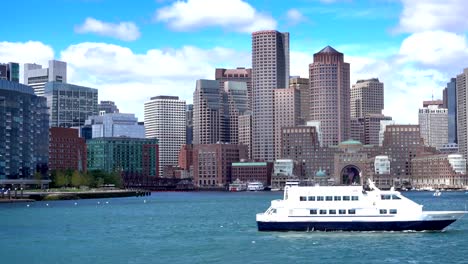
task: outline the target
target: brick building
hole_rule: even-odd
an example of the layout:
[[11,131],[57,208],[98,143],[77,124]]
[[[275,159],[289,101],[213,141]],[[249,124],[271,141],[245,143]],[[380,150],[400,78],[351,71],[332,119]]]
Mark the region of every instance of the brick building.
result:
[[79,137],[79,130],[70,128],[50,127],[49,132],[49,170],[66,170],[68,169],[80,171],[87,171],[87,150],[86,143],[84,138]]
[[437,155],[429,155],[418,157],[412,159],[412,186],[416,188],[425,188],[429,187],[434,188],[465,188],[468,184],[468,178],[466,172],[466,158],[465,160],[461,154],[439,154]]
[[232,181],[239,179],[240,181],[245,182],[252,182],[257,181],[261,182],[266,186],[271,185],[271,178],[273,167],[273,163],[269,162],[233,162],[231,169],[231,177]]

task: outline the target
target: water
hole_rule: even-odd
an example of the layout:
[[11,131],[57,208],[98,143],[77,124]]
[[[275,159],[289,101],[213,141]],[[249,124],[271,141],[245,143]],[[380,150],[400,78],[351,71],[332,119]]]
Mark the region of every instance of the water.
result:
[[[195,193],[155,193],[150,197],[123,198],[31,203],[29,208],[26,204],[0,205],[0,263],[201,263],[438,263],[468,263],[468,215],[454,223],[443,232],[332,232],[328,233],[320,232],[257,232],[254,214],[266,210],[271,200],[281,198],[282,192],[269,192],[243,193],[199,192]],[[434,198],[430,192],[408,192],[406,196],[424,205],[426,210],[463,210],[468,202],[468,195],[463,192],[444,192],[441,197]]]

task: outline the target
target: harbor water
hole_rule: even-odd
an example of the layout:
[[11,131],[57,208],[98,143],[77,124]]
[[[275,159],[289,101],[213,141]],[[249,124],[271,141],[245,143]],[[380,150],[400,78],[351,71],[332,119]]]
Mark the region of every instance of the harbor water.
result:
[[[343,263],[468,263],[468,215],[451,225],[444,232],[257,232],[255,214],[268,208],[271,200],[281,198],[283,192],[247,192],[237,193],[215,192],[188,192],[184,193],[154,193],[149,197],[140,197],[43,202],[11,204],[0,204],[0,263],[113,263]],[[431,192],[404,192],[405,196],[424,205],[424,210],[464,210],[468,200],[468,195],[463,192],[445,192],[439,197],[434,197]]]

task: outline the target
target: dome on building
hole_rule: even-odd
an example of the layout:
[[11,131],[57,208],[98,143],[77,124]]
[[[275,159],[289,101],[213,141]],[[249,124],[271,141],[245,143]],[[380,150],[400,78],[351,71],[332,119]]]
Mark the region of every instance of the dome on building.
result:
[[325,172],[326,171],[324,171],[320,169],[319,168],[319,172],[318,170],[315,175],[317,177],[326,177],[327,176]]
[[339,148],[345,151],[346,152],[353,153],[357,152],[362,149],[363,145],[360,141],[349,139],[351,140],[344,141],[339,144]]

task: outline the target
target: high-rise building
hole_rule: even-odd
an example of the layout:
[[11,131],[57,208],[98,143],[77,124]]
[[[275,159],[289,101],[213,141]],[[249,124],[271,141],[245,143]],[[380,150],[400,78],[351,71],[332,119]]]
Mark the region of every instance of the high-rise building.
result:
[[428,107],[420,108],[419,111],[419,120],[420,132],[426,146],[434,147],[438,149],[444,145],[448,143],[448,110],[443,108],[438,108],[438,105],[428,105]]
[[157,138],[159,142],[159,174],[162,178],[164,169],[167,166],[177,166],[178,162],[178,156],[181,146],[186,143],[186,104],[185,100],[179,100],[179,97],[175,96],[157,96],[152,98],[147,102],[145,104],[144,110],[146,134],[146,138]]
[[218,142],[228,142],[229,138],[228,131],[228,126],[229,122],[227,118],[225,100],[226,98],[224,90],[219,89],[219,82],[215,80],[197,80],[196,87],[193,98],[193,144],[214,144]]
[[50,127],[68,127],[66,128],[83,126],[87,118],[90,116],[99,114],[97,106],[98,102],[98,90],[93,88],[52,81],[45,84],[45,87],[42,93],[47,99],[47,107],[49,108],[50,122]]
[[335,145],[350,138],[350,64],[344,62],[343,54],[328,46],[323,49],[314,55],[314,62],[309,65],[310,93],[310,120],[320,121],[323,138],[322,144],[325,146]]
[[5,80],[13,82],[19,83],[19,64],[14,62],[8,62],[10,63],[5,63],[7,64],[0,63],[0,80]]
[[42,66],[38,64],[32,64],[28,63],[24,64],[24,83],[32,87],[36,95],[40,96],[44,96],[44,89],[47,82],[52,82],[67,83],[67,66],[66,62],[59,61],[55,60],[49,60],[49,68],[42,68]]
[[351,118],[356,118],[363,117],[368,114],[381,114],[384,107],[384,84],[380,82],[378,78],[374,78],[366,80],[358,80],[357,83],[352,86],[351,91],[350,107],[351,111]]
[[87,171],[87,152],[85,139],[80,137],[77,129],[69,128],[53,127],[49,129],[49,170],[68,170],[68,169],[80,171]]
[[289,87],[293,87],[300,91],[300,124],[302,125],[306,124],[307,121],[309,121],[310,103],[310,99],[309,80],[308,78],[292,77],[291,76],[289,83]]
[[246,82],[247,92],[247,101],[248,109],[251,109],[252,87],[252,69],[242,67],[238,67],[235,69],[230,69],[216,68],[215,73],[215,79],[220,83],[220,89],[225,89],[224,82],[226,81]]
[[282,128],[287,127],[292,127],[300,124],[300,91],[294,87],[291,87],[286,89],[274,89],[274,109],[275,139],[274,146],[275,144],[275,155],[276,159],[281,158],[281,146]]
[[459,152],[465,156],[463,157],[468,157],[468,107],[467,103],[468,97],[468,68],[465,68],[462,74],[457,75],[456,82],[456,89],[457,111],[457,137],[459,148]]
[[385,132],[386,130],[386,126],[389,125],[395,125],[395,121],[391,120],[382,120],[380,121],[379,138],[379,146],[382,146],[384,139]]
[[49,147],[48,118],[46,99],[35,95],[32,88],[26,85],[21,84],[4,80],[0,80],[0,185],[7,184],[35,184],[34,175],[38,172],[42,174],[42,178],[47,176],[47,168]]
[[145,138],[145,126],[138,123],[138,118],[134,114],[118,113],[101,113],[101,115],[91,116],[85,121],[85,126],[91,126],[92,130],[92,138],[111,137],[120,137],[141,138]]
[[367,114],[363,117],[353,118],[351,120],[351,138],[359,141],[365,145],[379,145],[379,134],[381,127],[381,121],[389,121],[393,118],[379,114]]
[[274,130],[274,89],[279,88],[287,88],[289,85],[289,33],[282,33],[272,30],[260,31],[252,33],[252,92],[253,96],[252,107],[253,124],[252,135],[252,158],[260,160],[271,161],[275,161]]
[[158,176],[158,140],[154,138],[150,139],[131,138],[125,137],[120,137],[118,138],[95,138],[87,141],[87,160],[88,170],[101,170],[109,173],[114,172],[144,176]]
[[239,116],[244,115],[248,109],[248,101],[247,86],[245,82],[226,81],[224,84],[224,90],[227,95],[227,101],[229,109],[229,129],[228,127],[229,135],[229,142],[232,144],[239,144]]
[[193,142],[193,104],[187,104],[186,107],[186,113],[185,111],[186,117],[186,144],[191,145]]
[[100,102],[98,105],[98,111],[100,114],[103,113],[119,113],[119,110],[115,102],[111,101],[100,101]]
[[248,150],[248,158],[251,159],[252,157],[252,115],[250,111],[249,111],[244,114],[239,116],[238,119],[238,144],[239,144],[247,146]]
[[448,142],[451,143],[458,143],[457,136],[457,107],[456,82],[456,78],[451,78],[450,82],[448,83],[445,89],[446,91],[446,107],[448,110]]

